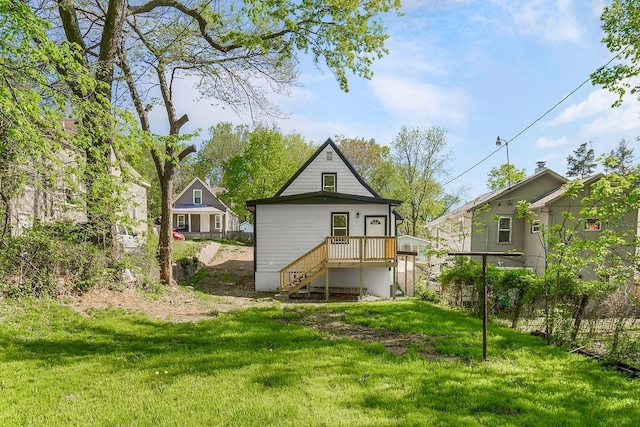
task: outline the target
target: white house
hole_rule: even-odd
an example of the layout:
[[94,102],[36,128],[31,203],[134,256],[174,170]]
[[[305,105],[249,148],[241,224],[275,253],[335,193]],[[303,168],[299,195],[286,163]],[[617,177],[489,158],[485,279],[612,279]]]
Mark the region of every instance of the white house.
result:
[[395,284],[396,255],[396,209],[400,201],[381,198],[359,175],[333,142],[329,138],[272,198],[246,201],[247,208],[254,216],[254,232],[255,252],[254,263],[256,291],[279,291],[284,294],[291,294],[303,288],[308,292],[319,291],[339,293],[364,293],[380,296],[390,296]]

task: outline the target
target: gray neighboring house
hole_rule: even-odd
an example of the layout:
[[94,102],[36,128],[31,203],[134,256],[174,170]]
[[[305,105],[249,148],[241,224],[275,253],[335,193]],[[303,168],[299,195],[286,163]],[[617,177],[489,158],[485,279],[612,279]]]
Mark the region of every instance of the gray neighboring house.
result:
[[[601,223],[600,218],[580,218],[581,200],[589,196],[592,185],[604,175],[600,174],[580,180],[584,185],[584,190],[573,199],[565,198],[563,185],[570,180],[539,163],[535,173],[509,187],[492,191],[483,195],[426,225],[426,229],[433,248],[440,251],[440,255],[431,255],[427,260],[434,273],[438,273],[449,259],[445,252],[502,252],[514,250],[525,253],[523,257],[490,257],[488,261],[504,268],[514,268],[523,267],[531,270],[540,275],[544,273],[546,267],[543,243],[540,232],[542,227],[550,227],[563,221],[563,212],[570,212],[583,223],[577,228],[585,239],[596,238],[607,226]],[[625,216],[624,221],[614,227],[625,227],[632,233],[639,234],[639,211],[630,211]],[[516,216],[516,206],[519,200],[529,201],[531,210],[536,214],[536,220],[532,223]],[[618,249],[633,254],[637,254],[638,249],[631,244]],[[583,271],[583,279],[588,280],[594,279],[592,270],[588,268]],[[634,279],[637,287],[638,278]]]
[[[31,227],[36,221],[51,222],[68,219],[77,223],[87,222],[86,214],[81,195],[85,190],[84,184],[76,177],[68,173],[62,165],[72,166],[78,163],[79,155],[62,141],[62,148],[55,155],[58,161],[49,163],[50,168],[47,176],[42,176],[34,170],[28,172],[33,176],[31,182],[26,185],[23,194],[11,203],[11,233],[15,236],[22,234],[25,228]],[[119,167],[112,167],[111,173],[119,177],[122,173],[121,169],[125,169],[130,178],[123,189],[123,199],[127,202],[122,208],[121,215],[128,218],[127,223],[137,235],[147,235],[147,191],[150,186],[130,165],[124,163]],[[77,134],[77,125],[74,120],[66,119],[62,121],[62,129],[72,135]],[[115,156],[111,159],[115,161]]]
[[216,196],[225,189],[218,187],[212,187],[199,178],[194,178],[175,199],[173,206],[173,227],[187,237],[204,238],[225,238],[231,233],[239,233],[239,221],[237,215]]

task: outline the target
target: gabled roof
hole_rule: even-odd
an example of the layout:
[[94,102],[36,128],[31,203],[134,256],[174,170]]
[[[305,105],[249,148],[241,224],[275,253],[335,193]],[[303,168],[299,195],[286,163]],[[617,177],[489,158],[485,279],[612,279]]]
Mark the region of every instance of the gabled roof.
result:
[[314,153],[297,171],[280,189],[275,195],[274,197],[279,197],[298,177],[323,151],[328,146],[330,146],[352,173],[360,183],[366,189],[375,197],[380,197],[378,193],[366,183],[362,177],[357,172],[331,139],[329,137]]
[[[565,193],[564,185],[555,189],[555,190],[532,201],[530,208],[533,209],[539,209],[544,207],[551,203],[556,201],[563,197]],[[587,186],[600,179],[604,175],[601,173],[588,177],[579,179],[577,180],[585,186]]]
[[255,212],[255,205],[274,204],[342,204],[359,203],[382,204],[395,206],[399,205],[402,201],[391,199],[387,199],[379,197],[371,197],[356,195],[351,195],[340,193],[321,191],[317,192],[305,193],[285,196],[278,196],[270,198],[251,200],[244,202],[248,211]]
[[401,235],[397,236],[398,239],[402,238],[406,238],[421,242],[426,243],[424,244],[429,244],[431,243],[427,240],[423,238],[418,237],[409,235]]
[[[176,201],[180,199],[186,192],[195,182],[199,182],[218,202],[224,209],[226,211],[233,213],[229,207],[216,196],[226,189],[219,187],[211,187],[204,181],[198,177],[196,177],[175,197],[172,204],[175,205]],[[187,207],[187,205],[183,205],[182,207]],[[199,205],[202,206],[207,206],[205,205]]]
[[[550,175],[563,183],[569,182],[567,178],[551,170],[545,168],[519,181],[512,186],[494,190],[479,196],[471,201],[440,217],[430,222],[431,223],[436,223],[451,216],[470,212],[485,204],[504,197],[513,191],[518,189],[539,178],[546,175]],[[555,191],[557,188],[552,191]]]

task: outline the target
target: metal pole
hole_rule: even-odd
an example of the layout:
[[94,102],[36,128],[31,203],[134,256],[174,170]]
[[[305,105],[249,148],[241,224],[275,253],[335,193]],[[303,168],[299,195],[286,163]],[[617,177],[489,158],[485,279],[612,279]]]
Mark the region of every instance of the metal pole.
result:
[[487,324],[488,316],[487,303],[488,299],[487,278],[487,256],[485,253],[482,258],[483,258],[483,270],[482,274],[483,284],[483,343],[482,347],[483,355],[483,361],[486,361],[487,357]]

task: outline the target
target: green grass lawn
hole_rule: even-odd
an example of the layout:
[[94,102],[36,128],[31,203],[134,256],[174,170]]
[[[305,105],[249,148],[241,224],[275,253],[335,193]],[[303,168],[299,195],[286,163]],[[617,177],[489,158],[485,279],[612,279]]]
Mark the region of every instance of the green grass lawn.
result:
[[[197,323],[166,323],[119,311],[96,311],[85,317],[55,302],[0,302],[0,426],[28,425],[205,426],[506,426],[637,426],[640,422],[640,383],[578,355],[545,346],[541,339],[491,325],[489,329],[489,361],[481,362],[481,322],[461,313],[414,301],[330,305],[292,309],[255,309],[230,313]],[[329,310],[347,323],[394,330],[401,334],[421,334],[442,358],[433,360],[422,357],[419,345],[400,356],[387,352],[382,344],[334,338],[298,323],[305,310]]]

